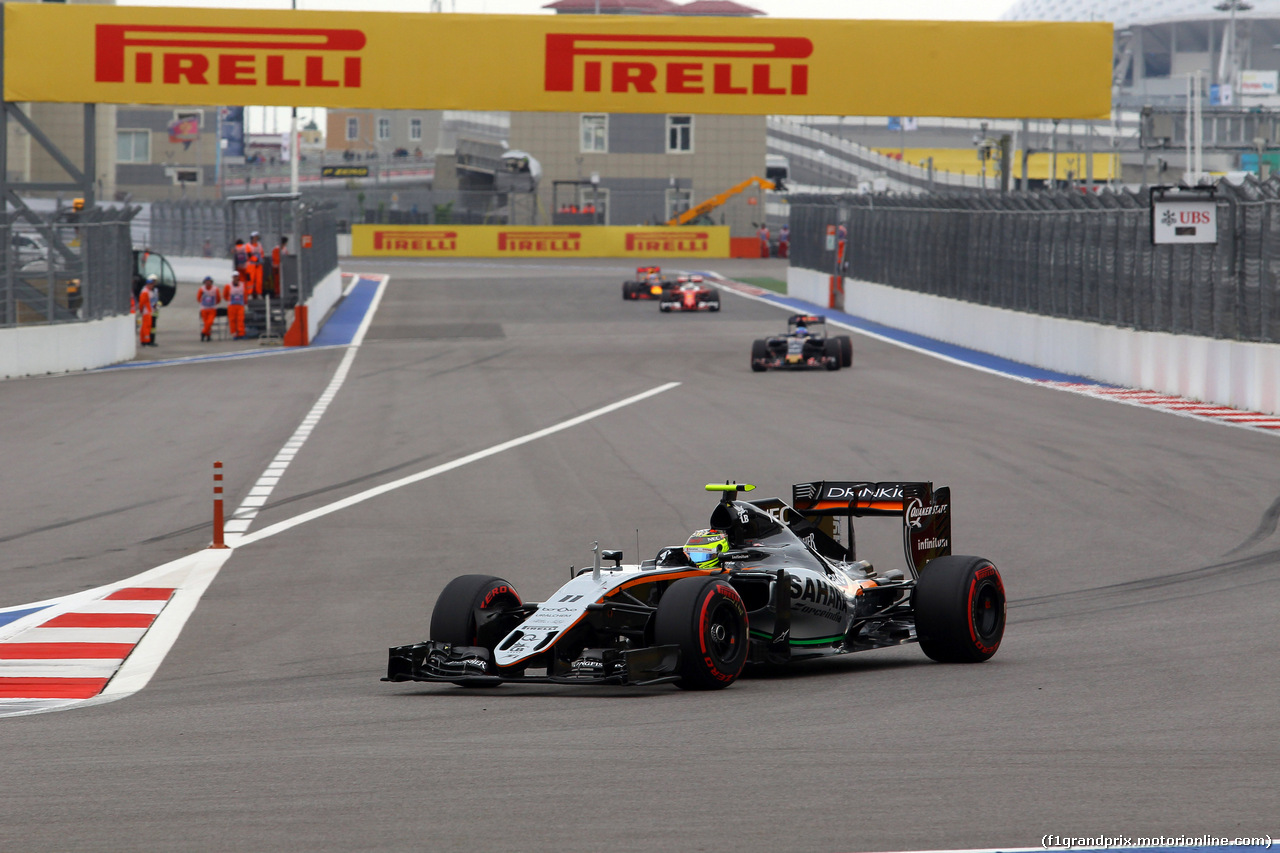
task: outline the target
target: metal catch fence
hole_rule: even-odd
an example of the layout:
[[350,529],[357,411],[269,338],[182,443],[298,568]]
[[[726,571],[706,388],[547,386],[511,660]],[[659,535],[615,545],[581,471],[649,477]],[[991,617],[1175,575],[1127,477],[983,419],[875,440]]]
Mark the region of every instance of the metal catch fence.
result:
[[1249,178],[1242,186],[1219,182],[1216,198],[1218,231],[1216,244],[1152,245],[1150,191],[990,193],[981,192],[904,195],[792,196],[790,207],[793,265],[832,274],[836,273],[836,249],[828,249],[827,228],[843,226],[848,236],[844,275],[889,286],[1003,308],[1136,329],[1248,341],[1280,342],[1280,178],[1260,183]]
[[[228,258],[233,254],[235,239],[248,240],[252,232],[259,231],[267,248],[272,249],[283,235],[289,238],[288,252],[282,257],[282,276],[287,286],[286,303],[291,306],[295,295],[304,302],[316,284],[338,266],[337,243],[338,223],[331,203],[302,200],[290,195],[262,196],[241,196],[222,201],[167,201],[152,203],[143,236],[147,248],[173,256]],[[299,255],[301,259],[302,279],[298,280]]]
[[130,225],[137,208],[108,208],[77,212],[64,212],[38,224],[11,212],[0,215],[0,327],[87,321],[129,313],[134,266]]

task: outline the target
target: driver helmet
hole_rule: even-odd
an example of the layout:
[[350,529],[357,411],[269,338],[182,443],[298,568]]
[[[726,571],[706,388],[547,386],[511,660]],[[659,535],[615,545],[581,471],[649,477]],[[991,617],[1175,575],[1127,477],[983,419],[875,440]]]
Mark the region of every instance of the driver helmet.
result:
[[798,337],[806,337],[809,333],[806,327],[802,325],[798,325],[795,330],[794,334]]
[[684,547],[685,554],[693,566],[700,568],[719,568],[722,555],[727,552],[729,548],[727,535],[724,530],[713,528],[696,530],[691,536]]

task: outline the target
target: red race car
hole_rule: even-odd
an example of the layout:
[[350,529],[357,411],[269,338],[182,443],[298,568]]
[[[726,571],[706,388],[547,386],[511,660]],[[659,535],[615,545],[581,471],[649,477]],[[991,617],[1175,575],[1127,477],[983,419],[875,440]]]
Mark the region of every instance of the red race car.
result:
[[662,293],[660,297],[659,307],[661,312],[710,310],[717,313],[720,309],[720,294],[718,290],[705,282],[703,276],[695,274],[688,277],[688,281],[678,284],[673,288]]

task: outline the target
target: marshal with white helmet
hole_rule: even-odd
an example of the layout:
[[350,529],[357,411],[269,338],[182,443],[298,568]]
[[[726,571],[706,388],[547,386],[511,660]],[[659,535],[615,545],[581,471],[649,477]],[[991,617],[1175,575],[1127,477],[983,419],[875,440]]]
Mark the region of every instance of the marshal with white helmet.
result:
[[[510,682],[531,683],[646,685],[673,683],[685,689],[718,689],[733,683],[748,665],[785,665],[809,659],[919,642],[926,655],[939,662],[979,662],[989,659],[999,647],[1005,626],[1005,593],[1000,574],[988,559],[951,554],[950,489],[925,482],[820,481],[794,485],[792,499],[738,500],[755,486],[732,483],[707,485],[720,497],[706,528],[637,565],[624,565],[622,551],[594,549],[593,566],[577,572],[543,603],[525,602],[509,581],[490,575],[463,575],[446,584],[434,605],[428,641],[390,648],[386,682],[425,681],[480,687]],[[853,519],[874,516],[898,518],[902,526],[906,561],[901,568],[878,568],[857,553]]]

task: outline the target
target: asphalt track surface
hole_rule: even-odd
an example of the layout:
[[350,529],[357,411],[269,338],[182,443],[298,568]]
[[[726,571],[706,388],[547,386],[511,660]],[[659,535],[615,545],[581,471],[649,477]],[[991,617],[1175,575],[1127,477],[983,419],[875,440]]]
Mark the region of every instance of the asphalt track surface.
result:
[[[239,548],[218,575],[149,687],[119,703],[0,721],[4,850],[672,850],[811,851],[1036,846],[1042,836],[1276,834],[1279,741],[1280,443],[1275,435],[1210,424],[1004,379],[857,336],[853,370],[754,374],[747,369],[750,340],[781,327],[785,311],[727,294],[720,315],[660,315],[654,304],[619,300],[623,264],[386,264],[392,280],[344,386],[271,497],[254,529],[676,380],[680,386],[604,416]],[[648,554],[704,525],[714,502],[701,485],[731,477],[786,496],[793,482],[824,478],[927,479],[953,487],[955,551],[988,556],[1001,568],[1011,600],[1005,645],[988,664],[939,666],[911,646],[803,666],[788,675],[746,677],[724,692],[535,686],[469,692],[448,685],[382,684],[387,646],[424,639],[436,592],[457,573],[494,572],[537,601],[590,559],[590,542]],[[207,545],[211,460],[223,460],[233,507],[314,404],[344,354],[336,350],[0,383],[0,605],[41,600],[118,580]],[[860,553],[889,568],[903,560],[894,522],[870,519],[860,529]]]

